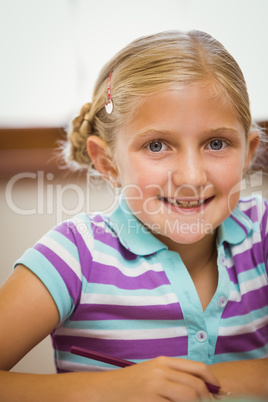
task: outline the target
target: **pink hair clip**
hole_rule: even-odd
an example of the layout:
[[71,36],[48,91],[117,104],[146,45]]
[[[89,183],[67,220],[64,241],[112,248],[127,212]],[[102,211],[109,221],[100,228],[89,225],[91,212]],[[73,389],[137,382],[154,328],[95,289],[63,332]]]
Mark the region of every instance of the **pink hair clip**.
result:
[[108,100],[107,104],[105,101],[105,107],[107,114],[111,114],[113,110],[113,104],[111,94],[111,83],[112,71],[111,71],[108,78],[107,83],[107,88]]

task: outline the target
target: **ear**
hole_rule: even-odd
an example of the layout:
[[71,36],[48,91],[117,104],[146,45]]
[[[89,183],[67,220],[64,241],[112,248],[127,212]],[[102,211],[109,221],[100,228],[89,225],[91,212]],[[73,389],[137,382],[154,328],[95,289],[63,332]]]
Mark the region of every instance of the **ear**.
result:
[[259,144],[260,140],[260,135],[258,131],[253,131],[249,133],[247,141],[247,153],[245,162],[244,171],[246,171],[252,160]]
[[96,136],[90,136],[87,141],[87,150],[92,162],[93,162],[94,166],[104,177],[110,181],[115,180],[118,174],[116,169],[109,154],[108,144],[102,139]]

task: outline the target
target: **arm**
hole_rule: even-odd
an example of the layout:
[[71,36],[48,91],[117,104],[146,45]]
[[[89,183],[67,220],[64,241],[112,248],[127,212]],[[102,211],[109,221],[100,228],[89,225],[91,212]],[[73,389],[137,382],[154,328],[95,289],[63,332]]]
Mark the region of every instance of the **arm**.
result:
[[101,402],[125,402],[132,395],[134,401],[184,401],[210,397],[204,382],[219,385],[219,383],[208,367],[201,363],[180,359],[162,357],[123,369],[119,369],[101,373],[77,373],[42,375],[15,373],[8,372],[16,363],[55,328],[59,320],[58,310],[51,295],[41,281],[29,270],[23,266],[18,266],[9,279],[0,290],[0,322],[6,324],[0,326],[0,384],[0,402],[28,402],[45,401],[58,402],[59,400],[80,402],[84,401]]
[[240,361],[227,362],[215,364],[210,366],[210,369],[219,380],[224,390],[230,391],[232,395],[260,397],[268,398],[268,358],[264,359],[259,359]]

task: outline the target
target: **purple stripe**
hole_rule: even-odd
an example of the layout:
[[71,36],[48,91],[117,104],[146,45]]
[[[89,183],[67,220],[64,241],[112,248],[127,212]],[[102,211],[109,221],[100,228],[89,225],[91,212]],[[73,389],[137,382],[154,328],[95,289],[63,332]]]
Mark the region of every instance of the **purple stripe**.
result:
[[121,246],[120,245],[118,238],[114,236],[110,233],[105,231],[105,229],[101,227],[94,226],[94,224],[92,224],[92,228],[94,235],[95,242],[96,241],[98,241],[105,246],[111,247],[112,248],[117,249]]
[[[233,265],[232,267],[228,268],[227,269],[230,281],[234,283],[234,284],[238,284],[239,280],[238,279],[238,274],[241,273],[245,272],[248,270],[255,269],[255,271],[258,270],[260,275],[264,274],[265,273],[265,263],[263,262],[259,265],[258,269],[257,267],[248,269],[243,269],[239,270],[237,266]],[[246,266],[242,267],[245,268],[245,267]],[[264,269],[262,269],[263,267]]]
[[90,271],[92,260],[92,256],[88,248],[85,243],[83,238],[76,227],[73,222],[65,222],[65,224],[60,226],[56,228],[56,231],[60,233],[64,236],[76,246],[78,251],[81,265],[81,271],[85,278],[88,280],[90,276]]
[[217,342],[215,350],[215,354],[230,353],[237,353],[248,352],[256,349],[263,348],[268,342],[267,336],[268,334],[268,327],[267,325],[256,331],[255,332],[244,334],[229,336],[219,336]]
[[167,305],[147,306],[127,306],[105,305],[96,305],[80,304],[79,306],[72,316],[72,321],[83,321],[87,320],[91,321],[98,320],[114,320],[129,319],[152,320],[179,320],[183,319],[182,312],[179,303],[172,303]]
[[125,275],[117,268],[113,266],[107,265],[103,265],[97,262],[94,262],[91,267],[90,280],[91,283],[95,283],[109,285],[113,285],[121,289],[155,289],[162,285],[171,285],[164,271],[156,272],[152,270],[147,271],[147,272],[135,277],[129,277]]
[[238,274],[251,270],[259,271],[259,275],[261,275],[265,273],[265,265],[266,265],[264,261],[262,261],[259,265],[259,267],[255,267],[251,268],[246,266],[246,262],[244,266],[240,261],[237,265],[233,265],[232,267],[228,268],[227,269],[228,274],[231,282],[235,283],[233,284],[238,284],[239,280],[238,279]]
[[264,262],[263,255],[263,251],[261,242],[252,245],[250,249],[243,251],[241,251],[241,253],[234,256],[234,265],[235,263],[237,273],[243,272],[248,270],[253,269],[259,264],[263,263]]
[[233,267],[227,268],[227,272],[229,276],[231,282],[235,283],[233,284],[238,284],[238,278],[236,269],[235,265],[231,266]]
[[[116,250],[120,253],[123,258],[129,261],[134,260],[138,258],[136,254],[132,253],[132,251],[127,248],[127,246],[122,245],[119,239],[119,236],[109,221],[108,222],[99,216],[95,216],[92,220],[92,228],[94,235],[95,241],[99,241],[102,245],[107,246]],[[94,225],[94,222],[105,222],[105,228]],[[122,228],[118,227],[119,234]],[[123,227],[127,223],[122,222]],[[114,235],[109,232],[112,231]]]
[[268,215],[268,209],[266,206],[265,212],[264,212],[262,217],[261,226],[262,238],[265,238],[267,225]]
[[65,283],[69,293],[75,303],[80,300],[81,288],[81,281],[77,276],[72,270],[69,265],[64,262],[54,251],[43,245],[38,243],[34,247],[34,249],[38,250],[55,268],[58,272]]
[[53,229],[63,235],[75,244],[77,244],[77,239],[81,239],[78,242],[84,242],[82,235],[89,238],[95,238],[95,234],[105,234],[109,237],[108,238],[112,237],[113,238],[109,233],[105,233],[104,229],[101,227],[97,227],[93,225],[91,225],[91,221],[88,217],[88,221],[80,221],[76,223],[73,221],[66,221]]
[[256,200],[252,197],[248,199],[243,198],[239,200],[239,203],[245,203],[243,204],[249,203],[250,204],[250,208],[252,204],[253,203],[251,202]]
[[[134,260],[138,257],[127,249],[120,243],[116,233],[113,230],[114,235],[110,234],[111,228],[103,219],[101,216],[98,215],[90,219],[88,216],[88,222],[83,221],[78,223],[77,225],[73,222],[67,222],[63,225],[62,225],[55,229],[64,235],[69,234],[65,237],[67,237],[74,241],[69,237],[72,232],[74,237],[81,236],[81,233],[85,233],[85,229],[87,230],[90,237],[94,237],[94,241],[99,241],[104,248],[104,250],[106,246],[113,249],[118,250],[123,257],[128,260]],[[105,227],[95,225],[94,222],[99,223],[104,223]]]
[[[54,228],[53,231],[55,231],[61,234],[68,239],[73,243],[75,244],[75,240],[73,228],[74,228],[74,224],[70,222],[65,222],[60,225]],[[77,231],[78,230],[75,230],[75,234]]]
[[268,232],[267,234],[264,241],[264,253],[266,260],[266,265],[265,263],[267,272],[268,274]]
[[243,315],[247,314],[254,310],[260,309],[268,305],[267,291],[268,291],[267,286],[252,291],[247,293],[242,296],[241,302],[229,301],[228,302],[224,310],[222,315],[222,319]]
[[83,276],[86,278],[87,282],[91,281],[90,280],[91,271],[92,263],[92,256],[89,250],[85,244],[85,243],[81,241],[81,242],[78,246],[79,257],[81,266],[81,271]]
[[53,344],[56,349],[62,351],[69,351],[72,345],[90,349],[114,356],[114,357],[133,361],[142,359],[143,360],[151,359],[161,355],[173,357],[183,356],[187,355],[187,344],[188,340],[186,336],[171,338],[159,339],[117,340],[93,338],[77,337],[55,336]]
[[[107,224],[101,216],[97,215],[92,218],[92,230],[94,234],[94,239],[101,242],[103,244],[115,249],[120,249],[118,248],[122,247],[120,242],[119,242],[117,234],[110,225],[107,225]],[[104,228],[94,224],[94,222],[98,223],[102,223],[102,225],[104,221],[105,226]],[[128,251],[126,252],[131,255],[131,259],[135,259],[137,257]],[[113,235],[109,232],[112,231],[114,235]],[[124,247],[121,249],[125,249]]]
[[268,256],[268,231],[266,234],[266,230],[268,230],[268,212],[267,203],[265,203],[266,209],[263,215],[262,222],[261,220],[261,225],[262,239],[264,239],[263,244],[263,251],[266,261],[266,267],[268,273],[268,262],[267,264]]
[[256,269],[257,265],[265,264],[264,257],[263,248],[263,244],[259,243],[255,243],[251,249],[241,253],[233,257],[234,265],[227,269],[228,274],[231,281],[236,284],[238,283],[238,274],[254,269]]
[[253,222],[259,221],[259,215],[258,206],[256,204],[256,200],[254,199],[252,199],[247,210],[243,210],[243,213]]

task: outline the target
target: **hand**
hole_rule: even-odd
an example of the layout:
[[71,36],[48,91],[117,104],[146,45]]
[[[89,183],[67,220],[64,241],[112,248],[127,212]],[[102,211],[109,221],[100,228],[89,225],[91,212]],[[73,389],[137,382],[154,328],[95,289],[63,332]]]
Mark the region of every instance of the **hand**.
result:
[[[202,363],[184,359],[164,357],[159,357],[152,360],[138,364],[122,369],[118,369],[103,373],[95,373],[97,377],[93,381],[97,396],[96,401],[106,402],[155,402],[170,401],[174,402],[183,401],[195,401],[213,399],[206,386],[205,382],[219,386],[219,383],[215,376],[210,372],[209,367]],[[100,387],[95,388],[98,382]]]

